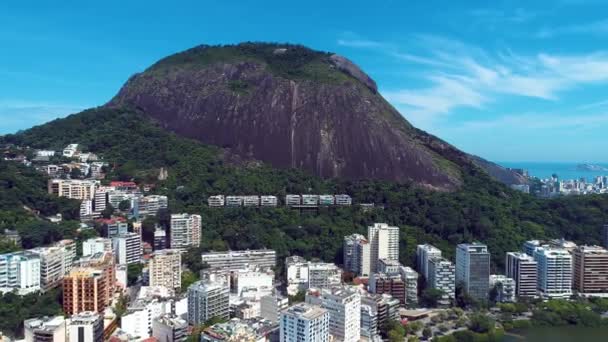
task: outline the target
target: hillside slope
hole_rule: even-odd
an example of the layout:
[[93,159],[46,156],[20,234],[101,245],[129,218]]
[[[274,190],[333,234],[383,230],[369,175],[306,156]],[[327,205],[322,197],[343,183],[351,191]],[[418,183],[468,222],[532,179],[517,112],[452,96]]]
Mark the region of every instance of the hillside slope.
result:
[[[600,228],[608,219],[608,196],[590,196],[543,200],[512,191],[477,168],[470,168],[463,172],[463,184],[458,191],[448,192],[429,191],[415,185],[383,181],[324,180],[296,169],[276,169],[264,164],[231,165],[225,163],[222,150],[167,132],[140,114],[122,109],[96,108],[12,135],[0,137],[0,143],[11,143],[38,148],[61,148],[69,143],[78,142],[86,149],[93,150],[116,167],[110,175],[113,179],[135,179],[140,182],[157,182],[156,192],[169,195],[171,212],[200,213],[203,218],[203,249],[237,249],[266,247],[276,249],[280,257],[294,254],[340,262],[342,237],[355,232],[364,233],[367,225],[377,222],[387,222],[401,227],[401,261],[413,265],[416,245],[420,243],[432,243],[442,248],[448,257],[458,242],[479,240],[488,244],[495,264],[499,267],[504,261],[504,252],[519,249],[523,241],[534,238],[563,237],[591,244],[600,243]],[[359,203],[375,203],[378,209],[363,213],[358,207],[325,210],[309,215],[283,207],[270,210],[243,209],[213,209],[206,206],[207,195],[220,194],[274,194],[281,197],[287,193],[348,193]],[[155,179],[160,167],[168,168],[169,178],[161,183]],[[23,192],[19,196],[28,197],[29,193]]]
[[[343,57],[315,51],[301,46],[257,43],[244,43],[233,46],[201,46],[167,57],[140,74],[134,75],[107,105],[114,108],[126,107],[134,109],[158,122],[160,126],[179,135],[224,148],[241,158],[256,159],[280,168],[297,168],[325,178],[372,179],[416,183],[433,189],[452,190],[459,188],[463,182],[463,168],[470,168],[473,163],[469,156],[443,141],[414,128],[377,91],[375,82],[354,64]],[[511,173],[507,179],[513,183],[522,183],[522,179]]]

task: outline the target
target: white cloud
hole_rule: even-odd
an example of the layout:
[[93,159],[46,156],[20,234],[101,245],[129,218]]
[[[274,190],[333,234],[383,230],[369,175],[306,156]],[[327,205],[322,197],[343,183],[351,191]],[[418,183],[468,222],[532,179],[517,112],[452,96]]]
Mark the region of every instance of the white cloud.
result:
[[373,48],[380,47],[384,46],[384,44],[380,42],[371,40],[359,39],[340,39],[337,41],[338,45],[343,46],[357,48]]

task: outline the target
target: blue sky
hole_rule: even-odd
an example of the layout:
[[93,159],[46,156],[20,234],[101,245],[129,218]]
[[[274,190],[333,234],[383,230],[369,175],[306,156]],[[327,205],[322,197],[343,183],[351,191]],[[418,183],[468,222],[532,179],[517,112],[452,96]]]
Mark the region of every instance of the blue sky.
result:
[[317,49],[336,52],[352,59],[376,80],[382,93],[411,122],[466,151],[496,161],[608,161],[608,3],[604,1],[565,0],[559,1],[408,1],[402,0],[356,1],[249,1],[211,0],[162,2],[148,1],[106,1],[92,3],[41,1],[1,2],[0,10],[0,134],[13,132],[86,108],[103,104],[112,97],[131,74],[141,71],[163,56],[200,44],[224,44],[245,41],[267,41],[301,43]]

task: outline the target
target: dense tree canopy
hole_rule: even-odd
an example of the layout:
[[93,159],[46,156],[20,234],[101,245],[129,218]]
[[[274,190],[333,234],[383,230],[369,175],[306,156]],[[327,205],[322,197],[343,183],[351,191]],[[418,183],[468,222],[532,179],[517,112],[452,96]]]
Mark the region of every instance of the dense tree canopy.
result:
[[[291,254],[315,257],[330,261],[340,261],[342,237],[353,232],[364,233],[367,225],[377,222],[387,222],[401,227],[401,261],[412,265],[416,244],[428,242],[439,246],[448,257],[453,257],[455,243],[478,240],[488,244],[496,267],[502,267],[505,251],[518,250],[525,239],[565,237],[583,243],[599,243],[601,226],[608,221],[608,197],[603,195],[572,197],[544,200],[513,191],[493,180],[484,172],[476,168],[464,170],[464,186],[457,192],[434,192],[408,184],[365,180],[359,181],[323,180],[296,170],[279,170],[257,163],[242,162],[237,165],[226,163],[221,150],[167,132],[127,110],[101,108],[88,111],[13,135],[0,137],[0,142],[32,147],[58,149],[70,143],[76,143],[100,155],[116,168],[108,175],[115,179],[133,179],[140,182],[158,183],[154,191],[170,196],[170,212],[200,213],[203,218],[203,249],[237,249],[267,247],[275,249],[281,257]],[[219,194],[273,194],[281,197],[288,193],[349,193],[356,203],[376,203],[376,209],[364,211],[357,206],[346,208],[325,208],[308,214],[282,207],[272,209],[242,208],[207,208],[206,201],[208,195]],[[33,188],[44,189],[44,181],[39,180],[28,188],[12,190],[13,197],[36,192]],[[159,183],[157,177],[161,166],[169,171],[169,178]],[[57,211],[55,201],[37,200],[52,207],[47,212]],[[15,178],[14,165],[8,174]],[[15,220],[9,215],[3,220]],[[31,170],[21,170],[33,174]]]

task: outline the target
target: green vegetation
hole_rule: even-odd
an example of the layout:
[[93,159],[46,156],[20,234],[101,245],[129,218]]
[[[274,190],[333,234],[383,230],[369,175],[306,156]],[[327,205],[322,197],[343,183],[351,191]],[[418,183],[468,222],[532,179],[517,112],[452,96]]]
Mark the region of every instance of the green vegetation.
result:
[[[224,162],[219,149],[168,133],[136,114],[125,110],[100,108],[90,110],[14,135],[0,137],[0,142],[36,148],[61,148],[69,143],[78,142],[85,148],[98,154],[116,167],[108,176],[113,179],[132,179],[139,182],[158,183],[154,191],[170,197],[170,212],[188,212],[202,214],[204,231],[201,250],[241,249],[266,247],[276,249],[280,258],[292,254],[340,262],[342,237],[355,232],[364,233],[367,225],[376,222],[388,222],[401,227],[401,262],[413,265],[416,245],[425,242],[437,245],[448,258],[453,257],[455,244],[465,241],[479,240],[488,244],[496,267],[501,268],[506,251],[518,250],[526,239],[564,237],[582,243],[600,243],[600,228],[608,219],[608,196],[601,195],[544,200],[513,191],[493,180],[484,172],[472,166],[462,169],[464,184],[457,192],[432,192],[413,185],[379,181],[322,180],[297,170],[278,170],[265,166],[233,166]],[[359,203],[376,203],[380,208],[365,212],[356,206],[343,208],[323,208],[315,213],[303,213],[283,207],[272,209],[242,208],[207,208],[206,203],[208,195],[219,194],[274,194],[281,197],[288,193],[348,193]],[[28,188],[14,191],[14,195],[29,198],[29,194],[44,193],[45,181],[39,181]],[[10,178],[26,171],[34,179],[44,179],[31,170],[11,165]],[[159,183],[156,177],[161,166],[170,170],[168,179]]]
[[216,46],[202,45],[173,55],[162,59],[146,71],[161,74],[170,70],[175,66],[199,68],[219,63],[229,63],[250,61],[264,64],[273,74],[287,79],[300,80],[310,80],[325,83],[336,83],[348,80],[349,76],[336,69],[329,60],[330,53],[316,51],[300,45],[286,44],[260,43],[247,42],[236,45],[221,45]]
[[128,286],[131,286],[135,284],[138,280],[142,274],[143,268],[143,264],[137,263],[133,264],[129,264],[127,268],[127,280]]
[[62,309],[59,303],[61,294],[59,290],[53,290],[41,295],[37,293],[23,296],[19,296],[13,293],[7,293],[0,296],[0,324],[0,331],[11,337],[17,337],[23,334],[23,321],[32,317],[51,316],[62,314]]

